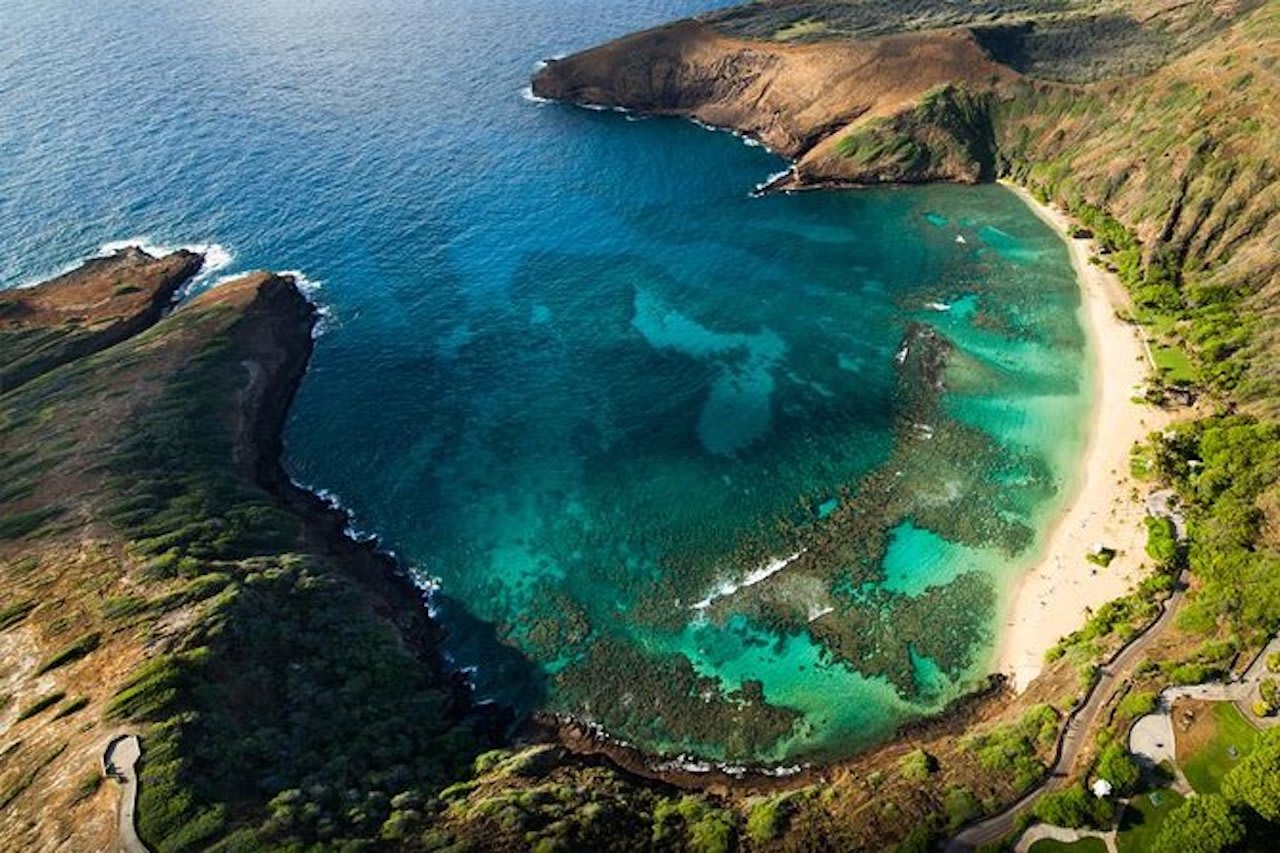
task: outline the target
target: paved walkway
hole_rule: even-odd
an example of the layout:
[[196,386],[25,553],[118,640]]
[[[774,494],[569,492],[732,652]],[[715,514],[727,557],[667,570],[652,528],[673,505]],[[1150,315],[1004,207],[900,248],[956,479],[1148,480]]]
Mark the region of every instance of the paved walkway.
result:
[[1156,712],[1141,718],[1135,723],[1129,733],[1128,750],[1132,754],[1149,768],[1153,768],[1165,762],[1175,762],[1174,732],[1168,707],[1160,703]]
[[1047,839],[1069,844],[1090,837],[1098,838],[1103,841],[1110,853],[1116,853],[1117,849],[1115,835],[1115,831],[1101,832],[1102,831],[1070,829],[1042,824],[1036,824],[1028,829],[1019,839],[1014,849],[1016,853],[1026,853],[1035,842]]
[[141,756],[140,738],[132,734],[114,737],[108,744],[103,756],[103,771],[122,785],[122,791],[119,806],[119,849],[125,853],[149,853],[137,834],[135,818],[137,799],[137,783],[136,764]]
[[1176,762],[1176,742],[1171,713],[1172,702],[1162,693],[1157,700],[1156,711],[1137,720],[1129,731],[1128,749],[1147,773],[1164,762],[1173,767],[1174,777],[1171,788],[1183,796],[1193,796],[1194,792]]
[[1020,813],[1032,807],[1041,796],[1064,786],[1070,778],[1080,752],[1090,742],[1098,717],[1117,687],[1122,684],[1139,661],[1147,646],[1159,636],[1170,623],[1181,605],[1190,575],[1184,571],[1179,578],[1175,590],[1166,601],[1159,617],[1114,656],[1110,662],[1100,667],[1098,678],[1083,704],[1070,714],[1066,725],[1059,736],[1055,760],[1047,778],[1004,811],[962,830],[947,846],[949,853],[972,850],[994,843],[1012,832],[1015,819]]

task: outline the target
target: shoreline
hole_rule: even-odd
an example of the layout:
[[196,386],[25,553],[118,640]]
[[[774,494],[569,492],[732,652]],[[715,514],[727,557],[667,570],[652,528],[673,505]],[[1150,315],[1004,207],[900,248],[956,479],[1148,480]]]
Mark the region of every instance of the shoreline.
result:
[[[1087,429],[1084,453],[1062,506],[1053,518],[1042,546],[1007,593],[991,670],[1007,675],[1014,690],[1021,693],[1043,668],[1045,653],[1063,637],[1083,626],[1090,613],[1105,603],[1124,595],[1150,571],[1145,550],[1145,505],[1132,494],[1137,485],[1128,471],[1131,446],[1169,423],[1172,417],[1161,409],[1131,400],[1148,381],[1151,369],[1140,328],[1118,319],[1116,310],[1128,306],[1128,295],[1114,274],[1088,261],[1093,252],[1092,240],[1071,237],[1071,222],[1065,213],[1038,202],[1026,189],[1002,181],[1039,219],[1054,230],[1066,245],[1081,293],[1081,314],[1092,356],[1090,371],[1094,397]],[[1118,552],[1107,568],[1096,566],[1085,559],[1095,542]]]

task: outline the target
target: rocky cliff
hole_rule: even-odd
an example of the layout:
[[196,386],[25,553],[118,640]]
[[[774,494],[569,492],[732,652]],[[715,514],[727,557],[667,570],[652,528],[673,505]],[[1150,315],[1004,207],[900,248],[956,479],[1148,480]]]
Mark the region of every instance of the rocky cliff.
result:
[[[565,59],[549,62],[533,79],[534,94],[553,99],[629,109],[651,114],[686,116],[751,135],[796,163],[800,183],[949,179],[975,181],[986,169],[965,158],[926,157],[927,162],[883,162],[840,156],[839,140],[866,128],[912,115],[926,95],[950,83],[1002,90],[1016,75],[989,58],[970,33],[958,30],[894,34],[865,40],[795,44],[745,40],[724,35],[703,22],[688,20],[633,35]],[[938,123],[942,139],[954,140],[957,129]]]
[[[257,272],[209,290],[166,315],[172,290],[200,266],[200,257],[183,253],[158,259],[131,249],[36,287],[3,293],[7,324],[0,334],[0,366],[23,365],[22,383],[0,395],[0,575],[5,593],[0,611],[0,749],[0,847],[7,849],[108,849],[115,834],[113,795],[99,774],[102,749],[117,732],[140,733],[143,750],[137,829],[152,849],[203,849],[222,838],[256,849],[307,841],[370,840],[388,820],[409,828],[411,806],[467,771],[486,741],[465,717],[467,694],[442,666],[437,633],[415,588],[392,561],[344,534],[345,516],[290,483],[280,466],[280,428],[310,355],[315,311],[288,276]],[[57,347],[27,347],[69,327]]]

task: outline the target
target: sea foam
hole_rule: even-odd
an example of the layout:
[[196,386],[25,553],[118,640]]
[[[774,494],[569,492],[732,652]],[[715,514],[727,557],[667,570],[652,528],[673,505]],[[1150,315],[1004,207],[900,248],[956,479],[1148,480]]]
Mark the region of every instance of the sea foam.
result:
[[722,584],[708,596],[692,605],[693,610],[706,610],[717,600],[734,594],[739,590],[756,585],[781,571],[805,553],[804,548],[786,557],[775,559],[753,570],[738,582],[726,582]]
[[149,235],[142,235],[120,240],[103,243],[92,257],[99,258],[109,257],[127,248],[134,247],[157,259],[181,250],[189,251],[203,256],[204,261],[200,271],[175,294],[174,302],[180,302],[220,280],[219,274],[234,262],[235,254],[224,245],[217,243],[166,244],[154,241]]
[[311,305],[315,308],[318,318],[312,330],[312,338],[317,339],[332,328],[335,316],[331,305],[324,302],[320,299],[319,294],[325,284],[321,281],[310,279],[302,270],[281,270],[280,275],[291,277],[294,281],[297,288]]

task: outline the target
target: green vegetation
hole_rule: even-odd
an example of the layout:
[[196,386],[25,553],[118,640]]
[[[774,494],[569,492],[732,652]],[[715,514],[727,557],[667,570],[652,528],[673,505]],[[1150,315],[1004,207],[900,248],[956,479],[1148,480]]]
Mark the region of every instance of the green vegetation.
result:
[[984,770],[1012,779],[1015,790],[1024,791],[1044,774],[1045,767],[1039,756],[1040,750],[1053,744],[1057,736],[1059,720],[1056,710],[1047,705],[1040,705],[1028,711],[1019,721],[969,736],[963,742],[964,747],[975,754]]
[[1280,687],[1275,679],[1267,678],[1260,681],[1259,685],[1260,701],[1265,705],[1268,710],[1259,716],[1267,716],[1276,711],[1280,706]]
[[1200,582],[1191,605],[1191,623],[1209,628],[1224,623],[1247,637],[1269,631],[1280,621],[1280,555],[1260,546],[1263,516],[1257,502],[1280,478],[1280,426],[1261,423],[1245,415],[1220,415],[1173,427],[1166,438],[1155,438],[1155,462],[1160,475],[1174,485],[1188,512],[1190,543],[1188,557]]
[[903,778],[911,781],[922,782],[928,779],[939,767],[936,758],[921,749],[916,749],[904,756],[899,765]]
[[951,786],[944,795],[944,807],[947,819],[947,828],[949,832],[954,832],[967,823],[983,814],[984,810],[981,804],[970,790],[961,786]]
[[1166,818],[1184,802],[1184,797],[1165,787],[1134,796],[1126,805],[1122,814],[1116,841],[1119,853],[1146,853],[1151,850]]
[[84,775],[76,786],[76,793],[73,802],[78,802],[87,799],[97,792],[104,780],[102,776],[96,769],[88,772]]
[[1115,815],[1115,807],[1111,800],[1096,797],[1081,784],[1075,784],[1061,790],[1051,792],[1038,799],[1033,808],[1033,814],[1040,822],[1068,828],[1103,828],[1109,826]]
[[56,705],[65,697],[65,693],[61,692],[54,692],[39,699],[19,712],[16,722],[21,722],[31,718]]
[[45,523],[59,515],[65,510],[59,506],[47,506],[24,512],[10,514],[0,519],[0,540],[22,539],[28,537],[42,527]]
[[727,853],[731,848],[735,831],[735,818],[732,812],[714,807],[701,797],[687,796],[677,801],[664,801],[658,805],[653,814],[653,843],[661,849],[685,849],[702,853]]
[[773,35],[773,39],[779,41],[801,41],[810,40],[825,35],[830,27],[823,21],[814,19],[805,19],[790,23],[778,29]]
[[58,720],[74,715],[88,706],[89,700],[85,697],[78,697],[69,702],[57,711],[53,719]]
[[1152,691],[1134,691],[1126,695],[1117,706],[1117,716],[1132,720],[1136,719],[1154,712],[1157,706],[1157,694]]
[[1173,568],[1179,563],[1179,550],[1176,532],[1173,522],[1165,517],[1147,516],[1145,522],[1147,529],[1146,553],[1162,568]]
[[1046,652],[1046,661],[1052,662],[1075,650],[1078,657],[1091,664],[1096,655],[1096,641],[1113,636],[1125,641],[1156,617],[1159,605],[1158,601],[1173,589],[1173,577],[1164,573],[1157,573],[1144,579],[1133,594],[1104,603],[1090,618],[1085,626],[1063,638]]
[[1221,789],[1188,800],[1168,815],[1152,849],[1158,851],[1203,851],[1213,853],[1233,848],[1245,839],[1249,827],[1275,823],[1280,817],[1280,730],[1271,729],[1257,737],[1254,748],[1221,776]]
[[836,142],[836,152],[868,171],[874,180],[921,180],[949,175],[948,165],[971,171],[973,180],[994,177],[990,95],[947,83],[927,91],[914,108],[898,115],[872,119]]
[[1242,820],[1223,797],[1211,794],[1188,799],[1166,817],[1151,849],[1155,853],[1215,853],[1232,847],[1244,840],[1246,829]]
[[5,630],[23,621],[36,606],[36,601],[29,599],[25,599],[7,605],[0,609],[0,630]]
[[1116,550],[1104,547],[1095,551],[1091,551],[1085,555],[1085,559],[1092,564],[1104,568],[1108,567],[1117,555]]
[[19,772],[15,775],[10,775],[0,790],[0,811],[7,809],[12,802],[25,791],[42,771],[65,751],[66,744],[62,743],[45,751],[32,760]]
[[1253,751],[1258,732],[1239,712],[1233,703],[1222,702],[1212,705],[1214,735],[1195,754],[1180,758],[1179,764],[1189,783],[1199,794],[1210,794],[1219,792],[1226,775]]
[[1118,797],[1128,796],[1136,791],[1141,781],[1141,770],[1132,756],[1124,746],[1118,742],[1113,741],[1102,749],[1093,769],[1094,776],[1106,780],[1112,784],[1114,795]]
[[1273,823],[1280,820],[1280,730],[1272,729],[1257,738],[1253,748],[1223,779],[1222,792],[1227,801],[1244,806],[1264,820]]
[[[1137,109],[1119,112],[1108,92],[1048,91],[1028,87],[1017,98],[1001,104],[996,121],[1001,155],[1009,161],[1008,175],[1043,200],[1056,200],[1097,237],[1104,265],[1115,271],[1135,299],[1135,319],[1159,338],[1152,351],[1160,376],[1152,397],[1162,399],[1160,384],[1206,386],[1230,394],[1250,372],[1254,326],[1243,304],[1251,288],[1235,276],[1224,276],[1206,261],[1207,246],[1189,246],[1204,231],[1224,228],[1224,221],[1239,217],[1250,180],[1239,180],[1246,171],[1264,183],[1269,179],[1261,160],[1221,158],[1224,136],[1247,139],[1258,131],[1236,115],[1223,115],[1213,134],[1185,127],[1188,161],[1182,169],[1170,169],[1163,181],[1141,188],[1142,204],[1119,206],[1117,199],[1127,188],[1115,169],[1114,147],[1119,138],[1138,163],[1169,153],[1169,136],[1200,103],[1182,101],[1182,97],[1206,98],[1204,89],[1181,78],[1166,103],[1137,100]],[[1184,222],[1191,230],[1158,229],[1171,213],[1194,208],[1200,215]],[[1160,236],[1149,245],[1141,244],[1131,227],[1141,222]],[[1085,163],[1080,153],[1097,148],[1110,153]],[[1131,222],[1120,222],[1111,206],[1119,207]],[[1211,220],[1207,212],[1221,205],[1220,219]],[[1164,127],[1163,133],[1149,133],[1151,127]]]
[[766,798],[755,803],[747,814],[746,827],[746,835],[753,843],[762,844],[774,840],[784,833],[795,805],[793,795],[784,794]]
[[1165,344],[1158,344],[1152,348],[1152,356],[1162,379],[1172,385],[1186,387],[1194,385],[1198,380],[1198,374],[1190,357],[1185,350],[1177,346]]
[[97,633],[90,633],[80,637],[68,646],[43,662],[38,669],[36,675],[42,675],[82,658],[97,648],[101,641],[101,635]]
[[[153,850],[204,850],[216,838],[236,849],[369,846],[385,831],[417,843],[441,809],[434,796],[451,783],[466,778],[484,742],[459,715],[457,691],[440,672],[433,653],[437,642],[413,597],[380,585],[385,566],[346,567],[301,537],[300,517],[233,464],[237,424],[214,414],[237,410],[256,323],[264,323],[262,312],[191,304],[132,341],[60,368],[55,381],[39,377],[3,397],[10,438],[25,446],[35,440],[11,424],[42,428],[30,412],[60,423],[75,423],[109,375],[112,382],[154,381],[158,393],[140,395],[122,433],[104,441],[111,455],[93,460],[104,478],[96,495],[127,553],[145,565],[129,585],[88,604],[87,612],[105,619],[135,621],[141,633],[180,608],[188,613],[167,623],[163,654],[156,653],[126,678],[104,708],[107,718],[140,724],[147,755],[140,771],[139,831]],[[96,653],[117,635],[85,625],[39,663],[39,673],[50,673]],[[23,709],[22,720],[57,708],[60,719],[82,712],[90,703],[58,691]],[[34,596],[5,605],[0,624],[13,625],[35,610]],[[174,372],[156,376],[156,363]],[[34,515],[20,529],[35,529]]]

